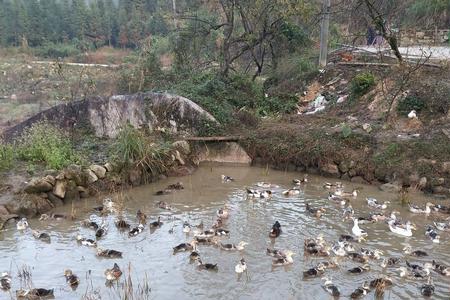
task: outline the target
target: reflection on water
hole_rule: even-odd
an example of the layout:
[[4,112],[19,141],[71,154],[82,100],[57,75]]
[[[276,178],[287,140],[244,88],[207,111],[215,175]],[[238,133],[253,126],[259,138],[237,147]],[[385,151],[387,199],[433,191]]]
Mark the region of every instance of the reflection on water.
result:
[[[100,295],[102,299],[118,299],[122,291],[115,286],[109,287],[105,285],[104,271],[117,262],[124,272],[120,282],[121,286],[130,274],[136,291],[138,282],[148,281],[151,299],[272,299],[330,299],[322,287],[320,278],[303,280],[303,271],[324,260],[304,255],[303,240],[322,233],[327,241],[336,241],[340,234],[351,234],[352,221],[342,221],[342,208],[327,200],[327,192],[322,186],[325,178],[310,176],[307,184],[303,185],[300,194],[287,198],[281,195],[281,191],[292,186],[291,180],[301,174],[275,171],[258,168],[204,165],[191,176],[180,178],[172,178],[127,192],[125,219],[135,227],[137,209],[144,211],[152,222],[161,216],[162,227],[151,231],[147,225],[143,233],[131,238],[125,233],[118,231],[114,225],[117,216],[109,215],[105,219],[110,231],[98,241],[99,248],[123,251],[123,259],[99,259],[94,248],[78,245],[74,238],[79,232],[85,237],[94,238],[94,231],[80,226],[79,222],[65,221],[30,221],[31,228],[49,232],[53,241],[49,244],[35,240],[29,230],[21,234],[12,226],[1,234],[0,253],[1,271],[10,270],[13,276],[13,291],[21,287],[17,272],[24,265],[28,266],[32,275],[31,280],[34,287],[54,288],[56,298],[67,299],[79,299],[86,295],[93,296]],[[352,203],[356,216],[365,215],[372,210],[367,207],[365,197],[374,197],[382,201],[391,200],[391,208],[400,211],[402,217],[416,223],[418,229],[410,239],[391,234],[385,223],[361,225],[368,233],[368,238],[363,247],[383,250],[386,257],[403,257],[402,250],[406,245],[427,251],[431,257],[445,264],[450,264],[450,236],[446,233],[441,233],[441,244],[432,244],[424,235],[424,225],[431,223],[436,218],[413,215],[395,202],[396,195],[380,192],[376,187],[346,183],[346,190],[361,186],[361,193]],[[218,264],[219,272],[200,271],[189,260],[189,253],[173,254],[172,248],[180,243],[192,240],[192,232],[189,236],[181,231],[184,220],[192,224],[204,223],[207,229],[215,220],[215,211],[226,203],[230,206],[230,217],[224,227],[231,231],[230,237],[223,239],[228,243],[249,242],[243,252],[222,251],[212,246],[199,246],[198,250],[204,262]],[[325,271],[340,288],[343,296],[348,297],[353,290],[364,282],[384,274],[394,276],[394,287],[386,291],[385,299],[410,299],[414,297],[421,297],[419,288],[422,282],[400,279],[394,269],[383,270],[380,266],[380,261],[370,261],[371,271],[358,275],[349,275],[346,270],[359,265],[347,259],[339,259],[340,269]],[[265,181],[280,185],[271,200],[246,200],[245,187],[250,187],[259,181]],[[271,258],[265,254],[267,246],[295,251],[293,266],[272,268]],[[449,279],[432,272],[436,290],[435,299],[449,299]],[[102,200],[91,199],[76,203],[77,214],[80,220],[87,218],[93,213],[92,208]],[[154,196],[155,192],[179,180],[183,181],[185,189],[165,196]],[[81,283],[74,292],[66,283],[63,274],[69,268],[80,277]],[[318,220],[305,212],[305,201],[309,201],[314,207],[323,206],[327,209],[322,218]],[[246,259],[248,267],[248,276],[237,277],[233,269],[242,257]],[[267,236],[272,224],[277,220],[281,223],[283,231],[280,237],[273,241]],[[161,210],[154,206],[160,199],[175,207],[174,211]],[[235,182],[221,183],[221,173],[235,177]],[[421,195],[413,195],[413,202],[423,205],[426,201]],[[431,258],[410,258],[411,262],[426,262]],[[10,299],[8,292],[0,292],[0,299]],[[70,213],[71,207],[62,207],[57,212]]]

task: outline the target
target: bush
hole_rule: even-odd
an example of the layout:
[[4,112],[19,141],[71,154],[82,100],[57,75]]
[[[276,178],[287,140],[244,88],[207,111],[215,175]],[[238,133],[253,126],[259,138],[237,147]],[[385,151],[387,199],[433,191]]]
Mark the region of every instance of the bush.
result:
[[415,110],[419,112],[426,108],[426,102],[422,99],[416,96],[411,95],[407,95],[404,99],[400,100],[397,106],[397,110],[399,114],[406,116],[407,114],[413,110]]
[[119,164],[121,169],[123,168],[127,169],[135,166],[140,167],[148,173],[155,174],[159,174],[167,170],[167,163],[171,155],[171,149],[169,145],[164,143],[155,143],[147,136],[138,130],[127,124],[120,131],[116,139],[110,149],[110,155],[113,160]]
[[56,169],[61,169],[70,164],[78,161],[78,157],[75,155],[70,138],[59,128],[46,122],[40,122],[34,124],[25,130],[19,140],[18,147],[18,154],[20,158],[26,161],[37,162],[44,162],[49,168]]
[[359,74],[354,77],[351,83],[351,90],[353,95],[357,96],[361,96],[368,92],[375,84],[375,78],[373,74],[369,72],[364,72]]
[[66,57],[80,55],[81,51],[71,44],[57,44],[49,42],[44,45],[35,49],[35,55],[42,57],[49,58],[62,58]]
[[0,171],[4,171],[9,169],[12,167],[15,155],[15,152],[12,146],[8,144],[4,144],[4,143],[0,141]]

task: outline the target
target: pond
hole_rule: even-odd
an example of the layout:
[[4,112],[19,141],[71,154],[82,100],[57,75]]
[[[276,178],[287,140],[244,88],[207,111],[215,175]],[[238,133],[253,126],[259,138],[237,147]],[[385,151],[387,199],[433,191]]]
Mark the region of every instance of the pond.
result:
[[[310,175],[307,183],[301,185],[299,194],[288,197],[281,195],[282,191],[293,186],[293,178],[302,178],[303,174],[270,170],[255,167],[202,165],[192,176],[170,178],[111,196],[113,201],[125,203],[124,219],[133,226],[137,226],[136,212],[139,208],[147,215],[150,222],[156,221],[159,215],[164,225],[152,231],[147,224],[142,234],[132,237],[116,228],[117,214],[113,213],[101,217],[92,210],[101,203],[103,198],[83,200],[74,204],[58,208],[56,212],[68,214],[75,209],[77,220],[29,220],[30,228],[20,233],[13,224],[1,233],[0,252],[0,271],[9,271],[12,277],[11,293],[0,290],[0,299],[13,299],[17,289],[31,286],[54,289],[55,299],[123,299],[125,290],[136,299],[331,299],[322,286],[321,277],[304,279],[302,272],[328,259],[305,255],[304,240],[322,234],[331,246],[341,234],[352,234],[352,220],[343,220],[342,207],[327,199],[328,190],[323,187],[324,182],[334,182],[333,179]],[[433,243],[425,235],[425,225],[444,217],[432,213],[429,217],[413,214],[399,204],[396,194],[381,192],[378,187],[344,182],[345,190],[360,189],[359,196],[350,199],[356,216],[364,216],[375,210],[367,206],[366,197],[374,197],[381,201],[392,201],[385,214],[397,209],[403,219],[411,220],[418,228],[410,238],[392,234],[385,222],[360,225],[368,234],[367,241],[353,244],[358,251],[360,247],[383,250],[385,257],[400,257],[402,261],[399,266],[405,266],[405,258],[412,263],[430,262],[434,259],[445,264],[450,264],[450,235],[441,231],[441,243]],[[385,291],[384,299],[402,299],[421,298],[420,287],[426,280],[401,279],[396,267],[381,268],[381,260],[369,260],[370,271],[357,275],[347,273],[348,269],[361,265],[345,257],[338,257],[339,268],[326,270],[324,275],[331,278],[340,289],[342,298],[346,298],[365,281],[388,275],[393,279],[393,286]],[[231,232],[229,236],[221,238],[223,243],[238,243],[245,240],[248,244],[243,251],[225,251],[210,245],[198,245],[198,251],[204,263],[217,263],[218,271],[199,270],[196,262],[189,261],[189,252],[173,254],[173,246],[193,240],[194,226],[203,221],[206,230],[215,222],[217,210],[227,204],[229,208],[229,217],[222,226]],[[80,221],[90,217],[100,223],[103,219],[108,228],[108,233],[97,241],[99,248],[123,251],[123,259],[97,258],[95,248],[79,245],[76,240],[77,234],[95,239],[94,230],[81,226]],[[287,249],[295,252],[293,265],[272,268],[272,258],[266,254],[266,248]],[[253,188],[260,180],[281,186],[273,189],[272,199],[247,199],[246,188]],[[450,279],[432,271],[431,275],[436,288],[433,299],[450,299]],[[104,271],[115,263],[119,264],[123,274],[118,283],[106,284]],[[74,290],[69,287],[63,275],[65,269],[71,269],[80,279],[80,285]],[[424,258],[406,257],[402,250],[407,245],[428,252],[429,256]],[[178,181],[183,181],[184,189],[157,197],[154,193]],[[305,212],[306,201],[314,207],[323,207],[327,210],[320,219]],[[51,243],[35,240],[30,229],[48,232],[51,237]],[[238,277],[234,267],[242,257],[247,261],[248,273]],[[270,239],[268,233],[276,220],[282,225],[282,233],[277,239]],[[410,201],[422,205],[430,200],[419,194],[413,194]],[[173,207],[172,211],[156,208],[157,201],[165,201]],[[182,231],[185,220],[193,225],[191,232],[187,234]],[[231,176],[235,181],[224,183],[221,179],[222,173]],[[374,298],[373,290],[366,298]],[[132,281],[132,291],[126,283]]]

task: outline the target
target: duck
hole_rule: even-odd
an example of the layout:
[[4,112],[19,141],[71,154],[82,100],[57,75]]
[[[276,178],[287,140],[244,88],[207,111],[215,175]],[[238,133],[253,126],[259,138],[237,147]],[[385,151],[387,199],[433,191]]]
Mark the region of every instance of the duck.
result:
[[390,258],[384,258],[381,264],[381,267],[384,268],[388,267],[389,266],[393,266],[397,265],[400,261],[400,258],[392,257]]
[[159,228],[164,224],[160,221],[160,217],[159,215],[157,221],[151,222],[150,224],[150,228]]
[[427,214],[427,215],[431,213],[431,209],[434,205],[432,203],[428,202],[426,203],[425,208],[423,208],[417,205],[414,205],[409,202],[408,204],[409,208],[409,210],[411,213],[422,214]]
[[422,285],[420,289],[422,295],[426,297],[430,297],[434,294],[435,290],[435,287],[432,282],[431,277],[429,277],[427,283]]
[[407,255],[418,257],[423,257],[428,256],[428,253],[422,250],[415,250],[413,251],[411,246],[407,246],[403,248],[403,252]]
[[417,114],[416,110],[412,110],[408,113],[407,117],[410,119],[417,119],[418,117],[417,118]]
[[354,220],[353,218],[354,224],[352,229],[352,233],[357,237],[364,236],[364,237],[368,235],[366,231],[360,228],[358,224],[358,220],[354,218]]
[[185,233],[189,233],[191,231],[191,227],[189,223],[186,221],[184,221],[182,231]]
[[138,226],[131,229],[128,234],[130,237],[133,236],[135,236],[143,232],[144,228],[144,225],[143,224],[139,224]]
[[[354,210],[351,204],[348,205],[348,206],[343,209],[343,219],[345,220],[353,218],[354,212]],[[359,219],[358,217],[358,221],[359,223]]]
[[347,253],[347,256],[351,258],[353,261],[364,264],[368,262],[368,258],[367,256],[357,252],[351,252]]
[[122,252],[120,251],[110,249],[106,249],[104,250],[100,248],[98,248],[97,251],[97,256],[101,257],[112,258],[122,258]]
[[105,276],[107,281],[113,281],[117,280],[121,277],[122,273],[122,272],[120,268],[117,264],[118,263],[114,263],[114,266],[110,269],[106,269],[104,273]]
[[338,287],[334,284],[333,283],[331,279],[327,277],[325,277],[321,279],[324,280],[323,288],[332,296],[335,297],[339,297],[340,295],[340,291]]
[[74,274],[73,274],[72,270],[68,269],[67,268],[64,272],[64,275],[66,279],[66,282],[73,288],[77,287],[80,282],[79,277]]
[[381,278],[377,278],[370,281],[369,286],[371,289],[376,288],[383,286],[392,286],[393,282],[391,278],[389,277],[379,277]]
[[217,217],[223,219],[227,219],[229,216],[229,209],[228,211],[227,207],[226,207],[219,209],[216,213]]
[[355,267],[347,270],[347,272],[354,274],[360,274],[370,270],[370,266],[367,264],[363,264],[365,265]]
[[383,252],[383,251],[377,249],[373,250],[362,248],[360,250],[361,254],[362,254],[370,258],[371,259],[375,259],[379,260],[384,253]]
[[386,221],[388,217],[382,213],[378,212],[374,212],[369,215],[369,219],[373,222],[381,222]]
[[429,274],[429,270],[432,269],[433,266],[432,263],[427,262],[422,266],[418,264],[415,264],[411,263],[407,260],[405,260],[407,267],[413,270],[417,271],[428,270],[427,274],[428,272]]
[[235,250],[240,251],[244,250],[244,247],[249,243],[242,241],[238,243],[240,244],[226,244],[220,243],[220,248],[223,250],[231,251]]
[[235,267],[235,272],[238,274],[240,274],[247,271],[247,266],[246,262],[244,258],[243,257]]
[[440,274],[444,276],[450,276],[450,267],[443,264],[439,263],[434,260],[432,262],[432,266],[434,270],[435,271]]
[[359,225],[370,224],[376,222],[370,217],[372,216],[369,216],[365,217],[357,217],[358,223]]
[[217,245],[218,243],[217,237],[210,237],[194,236],[194,240],[199,244],[208,245]]
[[324,273],[325,269],[324,265],[320,264],[316,265],[318,266],[309,269],[303,272],[303,278],[312,278],[320,276]]
[[67,215],[63,214],[50,214],[52,215],[45,214],[41,214],[39,221],[45,221],[51,219],[59,221],[64,220],[68,218]]
[[139,224],[144,224],[144,226],[147,222],[147,217],[145,213],[144,213],[139,209],[138,208],[136,215],[137,221],[138,219]]
[[167,203],[163,201],[159,201],[157,204],[157,207],[161,209],[169,210],[173,210],[173,208]]
[[266,254],[273,257],[280,258],[285,257],[286,250],[273,249],[267,248],[266,250]]
[[282,231],[281,228],[281,225],[277,220],[272,227],[272,228],[269,233],[269,237],[274,238],[278,238]]
[[306,211],[312,215],[317,218],[320,218],[325,211],[326,213],[326,209],[322,207],[316,208],[312,208],[309,203],[306,203]]
[[99,239],[103,237],[107,234],[108,228],[105,223],[103,223],[99,226],[101,227],[97,229],[95,233],[96,238]]
[[8,272],[3,272],[1,273],[0,282],[0,286],[2,290],[10,290],[12,281],[11,277]]
[[425,235],[431,239],[433,243],[439,243],[440,241],[440,237],[439,235],[434,228],[430,225],[428,225],[425,232]]
[[346,242],[338,242],[337,244],[333,245],[333,247],[331,249],[336,256],[346,256],[348,250],[349,253],[350,252],[355,251],[354,247],[350,244]]
[[205,239],[214,237],[216,234],[216,233],[215,229],[208,229],[210,230],[206,230],[202,232],[200,232],[194,231],[194,236],[197,240],[197,238],[201,238]]
[[279,188],[279,185],[274,184],[266,182],[257,182],[256,185],[257,187],[269,189],[267,188]]
[[350,235],[345,234],[341,234],[339,238],[339,241],[342,242],[344,241],[349,242],[356,242],[358,243],[365,240],[366,239],[362,236],[356,238]]
[[95,247],[97,246],[97,242],[91,239],[87,239],[83,237],[79,234],[76,237],[77,242],[84,246]]
[[308,182],[308,176],[306,173],[303,178],[299,179],[293,179],[292,182],[297,185],[300,185]]
[[369,197],[367,198],[366,199],[367,203],[369,207],[372,207],[378,209],[383,210],[387,209],[387,204],[390,204],[390,201],[384,201],[384,203],[380,203],[377,199]]
[[300,194],[300,190],[295,188],[291,188],[293,189],[289,189],[281,192],[284,196],[294,196]]
[[96,230],[100,227],[96,222],[91,220],[92,219],[89,219],[81,221],[81,226],[91,229]]
[[49,234],[47,233],[36,230],[32,230],[32,233],[33,237],[39,240],[49,243],[51,242],[51,238]]
[[315,256],[320,256],[325,257],[330,255],[330,252],[331,248],[327,247],[324,240],[322,235],[319,235],[318,238],[314,239],[314,238],[310,239],[306,239],[304,242],[304,246],[305,254],[307,254]]
[[351,299],[358,299],[363,297],[367,295],[370,291],[369,283],[366,280],[362,285],[353,291],[350,296]]
[[396,224],[395,220],[392,220],[388,222],[388,223],[390,231],[396,234],[408,237],[411,237],[412,235],[412,230],[411,223],[408,221],[404,227],[400,225]]
[[335,191],[334,195],[341,197],[352,197],[356,198],[358,195],[358,191],[357,189],[353,189],[352,192],[346,192],[342,189],[344,188],[339,188]]
[[429,275],[419,270],[413,270],[415,269],[409,270],[405,267],[400,267],[396,270],[399,272],[399,276],[402,278],[415,279],[423,279],[427,277]]
[[293,264],[293,260],[292,256],[296,254],[288,249],[285,253],[284,257],[280,258],[277,258],[272,261],[272,266],[283,266]]
[[339,265],[337,261],[337,258],[333,257],[331,261],[326,261],[320,262],[316,265],[318,266],[322,266],[325,269],[333,269],[338,267]]
[[328,200],[334,202],[338,203],[342,206],[344,206],[349,202],[348,199],[345,199],[340,196],[334,194],[330,192],[328,196]]
[[218,228],[214,230],[215,237],[216,236],[228,236],[230,233],[230,231],[222,228]]
[[181,243],[173,248],[173,253],[175,254],[179,252],[193,251],[195,246],[197,242],[198,241],[194,240],[189,243]]
[[200,258],[196,261],[198,261],[198,268],[201,270],[218,271],[218,264],[207,263],[203,263],[201,259]]
[[32,288],[34,289],[20,289],[16,291],[16,297],[19,299],[23,298],[28,299],[33,299],[50,298],[54,298],[54,289],[36,288]]
[[116,203],[110,198],[107,198],[103,200],[103,210],[105,210],[112,213],[117,211],[116,207]]
[[433,223],[436,228],[437,229],[441,231],[450,231],[450,224],[447,222],[433,222]]
[[230,182],[235,181],[235,179],[227,175],[221,175],[221,178],[223,182]]
[[323,185],[324,188],[329,189],[334,188],[338,189],[342,189],[343,187],[342,183],[340,182],[333,183],[327,182],[326,181]]
[[247,188],[246,190],[247,194],[248,197],[255,198],[263,198],[267,199],[272,197],[272,191],[269,190],[259,191]]
[[450,214],[450,207],[448,206],[447,206],[440,204],[435,204],[433,207],[434,210],[441,213]]
[[26,218],[22,218],[22,219],[18,221],[16,225],[17,229],[17,230],[21,231],[26,230],[29,226],[28,222]]
[[189,257],[190,259],[190,261],[195,261],[199,259],[200,259],[200,255],[197,249],[197,242],[192,244],[193,247],[192,252],[191,252]]
[[119,218],[119,219],[115,221],[115,226],[120,230],[126,230],[130,228],[131,226],[131,225],[121,218]]
[[167,189],[174,190],[180,190],[184,189],[184,186],[182,182],[176,182],[176,183],[168,185],[167,188]]
[[167,195],[172,193],[173,190],[171,189],[166,188],[166,189],[156,191],[155,194],[157,196]]

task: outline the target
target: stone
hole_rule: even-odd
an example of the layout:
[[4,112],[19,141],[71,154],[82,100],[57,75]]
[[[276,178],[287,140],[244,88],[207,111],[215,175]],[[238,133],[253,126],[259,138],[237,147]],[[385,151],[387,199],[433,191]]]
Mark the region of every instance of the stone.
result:
[[52,193],[54,192],[49,192],[47,193],[48,199],[52,204],[55,207],[63,206],[64,204],[63,200],[58,197],[57,196]]
[[0,215],[9,215],[9,212],[5,206],[6,205],[0,205]]
[[65,178],[65,173],[63,172],[59,173],[55,178],[57,180],[64,180]]
[[341,161],[339,165],[339,168],[340,172],[344,173],[348,172],[350,168],[349,166],[349,162],[347,161]]
[[363,130],[367,132],[367,133],[371,133],[372,132],[372,128],[371,124],[367,123],[366,123],[362,125]]
[[139,169],[133,169],[129,171],[129,179],[130,183],[134,186],[137,186],[141,184],[142,180],[142,171]]
[[87,183],[90,184],[94,183],[99,180],[98,179],[97,175],[91,170],[90,169],[86,169],[84,173],[86,174],[87,178]]
[[450,162],[443,162],[442,167],[443,172],[449,174],[450,174]]
[[55,185],[53,189],[53,194],[62,199],[64,199],[66,191],[66,181],[61,180],[57,180]]
[[98,179],[102,179],[105,178],[106,174],[106,168],[99,165],[96,165],[94,164],[90,166],[89,169],[94,172]]
[[48,198],[48,197],[47,193],[41,193],[40,192],[39,197],[46,199]]
[[76,179],[81,175],[82,171],[82,169],[80,165],[74,164],[70,164],[65,170],[65,177],[68,179]]
[[421,177],[423,178],[420,178],[418,185],[419,189],[422,189],[426,187],[427,185],[427,178],[425,177]]
[[81,186],[77,186],[77,190],[80,196],[80,198],[85,198],[89,197],[89,193],[87,189],[85,187]]
[[333,163],[326,163],[320,165],[320,171],[328,175],[338,175],[340,174],[339,169],[337,165]]
[[[6,209],[11,213],[13,214],[29,216],[35,216],[37,213],[36,205],[35,204],[32,200],[33,195],[25,195],[25,197],[23,196],[17,197],[12,199],[12,200],[5,204]],[[37,196],[33,196],[38,198],[40,198]]]
[[401,186],[397,183],[386,183],[382,185],[381,184],[380,188],[382,191],[387,192],[397,193],[398,192],[401,190]]
[[69,203],[73,201],[77,201],[80,200],[81,197],[79,192],[76,186],[75,186],[68,189],[67,189],[64,200],[67,203]]
[[107,172],[112,172],[114,169],[113,165],[111,163],[107,162],[104,166],[104,168],[105,168]]
[[44,171],[44,176],[50,175],[54,177],[58,175],[58,171],[54,169],[49,169]]
[[35,203],[37,213],[40,214],[46,213],[53,209],[55,207],[49,199],[37,198],[35,199],[34,200],[34,205]]
[[360,176],[356,176],[351,178],[351,182],[355,183],[364,184],[369,184],[369,182],[364,179],[364,178]]
[[442,186],[434,186],[432,189],[433,194],[444,195],[450,194],[450,190],[449,189]]
[[48,175],[44,177],[43,180],[47,181],[49,183],[53,186],[55,185],[56,181],[55,177],[51,175]]
[[46,192],[51,191],[53,188],[53,186],[47,181],[41,178],[37,179],[35,179],[31,180],[25,188],[24,191],[29,194]]
[[191,153],[191,151],[190,146],[188,142],[183,140],[179,140],[172,143],[172,146],[177,149],[181,151],[182,154],[187,155]]
[[181,156],[180,152],[177,149],[175,152],[175,158],[179,163],[181,165],[185,165],[185,161],[184,160]]
[[[221,143],[211,143],[211,145],[203,145],[199,146],[197,158],[199,162],[210,162],[227,163],[244,164],[249,165],[252,163],[252,159],[244,149],[238,143],[234,142],[225,142]],[[262,165],[266,165],[265,161],[262,158],[261,161]],[[254,162],[256,164],[259,162],[257,157]]]

